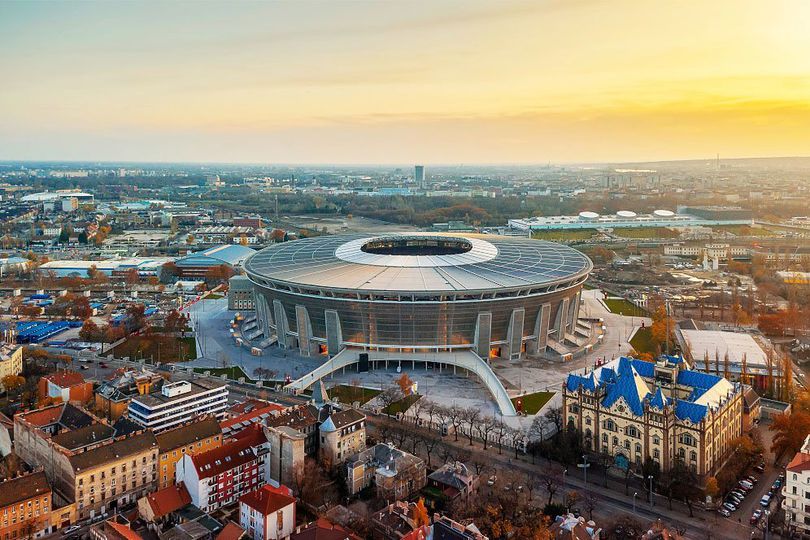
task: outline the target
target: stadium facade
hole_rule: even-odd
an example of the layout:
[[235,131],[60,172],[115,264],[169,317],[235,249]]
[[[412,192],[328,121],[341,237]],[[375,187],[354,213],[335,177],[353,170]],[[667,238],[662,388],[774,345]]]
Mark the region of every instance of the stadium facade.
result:
[[252,255],[243,266],[254,285],[257,322],[265,336],[277,336],[279,346],[298,349],[302,355],[336,355],[347,348],[396,354],[473,352],[483,359],[498,357],[514,360],[544,351],[553,339],[560,341],[574,331],[579,312],[581,289],[592,268],[592,262],[580,252],[559,244],[516,237],[444,233],[406,233],[375,236],[357,234],[314,237],[275,245]]

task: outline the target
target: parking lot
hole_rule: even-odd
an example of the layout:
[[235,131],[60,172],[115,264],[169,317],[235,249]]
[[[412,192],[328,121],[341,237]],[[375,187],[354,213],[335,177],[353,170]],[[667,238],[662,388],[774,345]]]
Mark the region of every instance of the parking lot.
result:
[[763,507],[760,502],[763,496],[769,492],[781,473],[784,473],[784,463],[780,462],[778,467],[774,467],[774,457],[770,450],[772,437],[767,424],[763,423],[757,428],[761,434],[764,450],[763,460],[765,465],[763,473],[752,470],[747,473],[758,479],[751,490],[747,493],[739,507],[728,517],[716,516],[720,519],[724,519],[744,524],[748,524],[753,528],[765,529],[765,516],[758,520],[756,525],[750,525],[750,519],[755,510],[770,510],[772,514],[779,509],[781,502],[781,488],[775,491],[767,507]]

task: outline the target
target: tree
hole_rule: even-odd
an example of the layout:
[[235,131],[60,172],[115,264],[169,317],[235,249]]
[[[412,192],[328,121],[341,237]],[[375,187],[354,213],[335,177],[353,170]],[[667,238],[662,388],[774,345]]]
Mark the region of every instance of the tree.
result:
[[404,372],[397,378],[396,383],[400,390],[403,397],[411,394],[413,387],[413,382],[405,372]]
[[10,374],[5,376],[0,379],[0,383],[2,384],[4,390],[10,394],[16,394],[19,389],[26,383],[26,379],[18,375]]
[[774,434],[771,449],[775,456],[775,462],[778,462],[781,457],[786,454],[791,455],[800,449],[804,440],[810,432],[810,414],[802,410],[794,411],[790,414],[781,414],[774,416],[770,429]]
[[562,482],[560,476],[553,472],[549,471],[541,474],[539,478],[541,485],[548,495],[547,505],[553,504],[554,496],[558,491]]
[[714,498],[719,494],[719,488],[717,478],[714,476],[710,476],[707,480],[705,488],[705,492],[707,496]]
[[88,237],[86,231],[82,230],[78,235],[78,242],[81,244],[87,244],[88,242]]
[[271,232],[270,236],[273,242],[278,243],[283,242],[286,236],[285,230],[274,228]]
[[412,519],[413,519],[415,528],[417,528],[431,524],[428,511],[424,503],[424,499],[420,497],[416,503],[413,508],[413,514]]
[[480,410],[475,407],[471,407],[464,410],[462,414],[463,419],[467,426],[467,436],[469,440],[469,445],[472,446],[475,432],[474,429],[479,422],[481,414]]
[[101,341],[102,334],[97,324],[91,319],[86,319],[83,324],[79,332],[79,336],[83,341],[90,342],[94,342]]
[[134,285],[139,282],[140,278],[137,268],[129,268],[125,273],[125,280],[126,284],[130,285]]
[[376,399],[382,406],[383,414],[390,415],[391,405],[403,398],[401,391],[396,385],[385,390],[377,395]]

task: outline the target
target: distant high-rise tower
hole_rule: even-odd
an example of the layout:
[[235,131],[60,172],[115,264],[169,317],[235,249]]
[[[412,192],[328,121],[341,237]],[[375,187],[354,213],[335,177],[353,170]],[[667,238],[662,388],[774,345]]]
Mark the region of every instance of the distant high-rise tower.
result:
[[426,188],[425,181],[424,166],[420,165],[415,165],[415,182],[418,187],[422,189]]

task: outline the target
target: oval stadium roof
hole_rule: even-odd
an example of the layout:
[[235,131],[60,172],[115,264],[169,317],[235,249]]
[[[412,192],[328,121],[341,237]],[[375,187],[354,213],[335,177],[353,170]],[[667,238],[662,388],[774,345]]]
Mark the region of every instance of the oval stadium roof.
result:
[[466,239],[469,243],[468,250],[462,253],[417,255],[371,253],[362,249],[364,243],[381,238],[366,234],[323,236],[282,243],[261,250],[245,262],[245,269],[251,279],[295,286],[354,291],[358,290],[396,293],[453,292],[521,289],[562,283],[586,276],[592,268],[592,263],[585,255],[569,247],[541,240],[504,236],[465,234],[408,233],[404,234],[386,234],[383,239],[444,238]]

